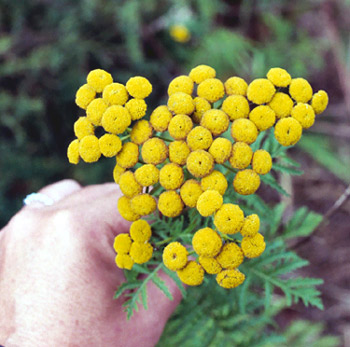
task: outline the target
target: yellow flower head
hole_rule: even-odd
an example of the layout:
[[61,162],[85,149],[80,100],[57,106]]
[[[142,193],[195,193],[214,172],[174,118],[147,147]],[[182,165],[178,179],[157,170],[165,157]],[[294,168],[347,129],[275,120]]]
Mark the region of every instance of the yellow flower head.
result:
[[303,128],[303,129],[307,129],[311,127],[314,124],[315,120],[315,113],[313,108],[309,104],[303,103],[298,103],[297,105],[293,107],[291,114],[291,116],[297,120]]
[[155,165],[151,164],[145,164],[138,168],[134,173],[136,181],[141,185],[145,187],[147,187],[156,184],[159,180],[159,170]]
[[118,105],[111,106],[104,112],[101,123],[105,131],[115,134],[120,134],[124,132],[131,123],[131,117],[127,109],[122,106]]
[[328,103],[328,94],[323,90],[321,90],[319,91],[313,95],[311,103],[312,108],[313,107],[315,114],[319,114],[323,112],[327,107]]
[[122,142],[118,136],[111,134],[104,134],[103,136],[99,138],[99,144],[101,153],[106,157],[112,157],[117,155],[121,149],[122,147]]
[[112,83],[105,87],[103,91],[102,96],[106,103],[110,105],[120,105],[120,106],[124,105],[127,101],[129,97],[129,96],[126,89],[124,85],[120,83]]
[[286,146],[294,145],[298,142],[301,137],[302,133],[302,127],[298,121],[292,117],[288,117],[286,118],[280,119],[276,124],[275,126],[274,133],[276,139],[281,145]]
[[258,130],[256,126],[251,120],[247,119],[236,119],[232,124],[231,131],[231,135],[236,142],[244,142],[248,144],[252,144],[256,139],[258,135]]
[[101,98],[97,98],[93,100],[92,100],[88,106],[87,105],[86,111],[87,119],[96,126],[100,126],[103,114],[106,110],[108,106],[106,102]]
[[260,256],[264,251],[266,247],[265,243],[264,238],[261,234],[258,233],[251,237],[243,237],[241,244],[241,247],[245,257],[250,258],[255,258]]
[[199,84],[204,81],[211,78],[215,78],[216,76],[216,72],[212,67],[205,65],[198,65],[190,71],[189,77],[196,83]]
[[121,269],[124,269],[131,270],[134,264],[134,262],[132,258],[131,258],[129,254],[117,254],[115,261],[116,265]]
[[153,254],[153,247],[148,243],[133,242],[131,246],[130,253],[131,258],[133,259],[136,264],[141,264],[145,263],[151,259]]
[[230,158],[229,157],[229,161],[233,168],[238,169],[244,169],[250,165],[253,156],[253,152],[250,146],[247,144],[243,142],[237,142],[233,144],[232,149],[232,154]]
[[290,84],[292,79],[291,78],[290,74],[284,69],[280,68],[272,68],[268,71],[267,76],[268,80],[272,82],[276,87],[286,87]]
[[240,232],[243,237],[247,237],[245,236],[251,237],[257,234],[260,228],[260,220],[258,215],[256,214],[251,214],[245,218],[243,226]]
[[121,234],[120,234],[115,237],[113,247],[116,253],[126,254],[129,253],[131,246],[132,241],[128,233],[123,233]]
[[128,111],[130,114],[132,121],[141,119],[142,118],[146,115],[147,107],[147,105],[144,99],[139,99],[133,98],[135,99],[130,99],[125,105],[125,107]]
[[203,268],[208,274],[218,274],[222,269],[222,268],[216,259],[212,257],[199,256],[198,260],[200,264]]
[[250,169],[244,169],[246,170],[239,171],[236,175],[233,182],[233,186],[235,190],[238,194],[245,195],[250,195],[255,193],[259,187],[260,185],[260,176],[254,171]]
[[196,205],[198,211],[203,217],[207,217],[213,214],[222,206],[223,202],[223,198],[221,194],[217,191],[215,190],[207,190],[202,193],[198,199],[197,203],[197,207]]
[[133,241],[139,242],[142,243],[149,241],[150,238],[152,234],[150,225],[149,225],[147,221],[139,219],[139,220],[132,223],[130,227],[130,235]]
[[272,159],[270,153],[265,150],[261,149],[256,151],[255,151],[253,156],[252,163],[252,169],[257,173],[260,175],[264,175],[271,171],[272,165]]
[[95,90],[90,86],[87,84],[85,84],[79,88],[76,94],[75,102],[77,105],[78,106],[83,109],[86,109],[87,107],[94,98],[95,98],[96,94]]
[[205,99],[200,97],[196,97],[192,100],[194,101],[195,109],[193,115],[192,113],[192,118],[195,123],[199,124],[204,113],[209,110],[211,109],[211,104]]
[[140,215],[137,214],[132,211],[130,204],[130,199],[125,196],[123,196],[119,198],[117,208],[118,206],[118,210],[123,219],[132,222],[137,220],[140,219]]
[[160,169],[159,180],[160,183],[165,189],[170,190],[175,190],[181,186],[183,182],[184,178],[184,176],[183,169],[178,165],[174,163],[170,163],[165,165]]
[[122,167],[117,164],[116,164],[113,171],[113,176],[114,180],[118,185],[119,183],[120,177],[126,170],[126,169]]
[[195,105],[194,107],[194,102],[191,96],[185,93],[181,92],[177,92],[169,96],[168,103],[167,103],[169,110],[176,114],[182,114],[189,115],[194,111]]
[[152,135],[153,130],[151,125],[150,124],[147,120],[140,120],[135,123],[130,134],[131,141],[136,144],[140,145],[147,141]]
[[116,160],[117,160],[117,164],[125,168],[130,168],[134,166],[135,166],[138,161],[139,155],[139,149],[137,145],[131,142],[128,142],[123,145],[121,150],[120,151],[117,155]]
[[229,119],[225,112],[222,111],[217,109],[211,109],[203,114],[200,125],[208,129],[213,135],[214,136],[218,136],[225,132],[228,128],[229,124]]
[[217,256],[216,259],[221,266],[226,269],[234,269],[241,265],[244,259],[244,257],[243,253],[241,249],[236,243],[232,242],[228,243],[226,243],[223,247],[221,251]]
[[289,87],[289,92],[292,98],[298,102],[306,103],[307,102],[312,98],[313,91],[311,86],[307,80],[302,78],[295,78],[294,80],[293,78]]
[[173,94],[178,92],[182,92],[187,94],[192,95],[194,84],[191,78],[187,76],[183,75],[175,78],[170,82],[168,89],[168,94],[169,96]]
[[122,192],[126,197],[131,198],[141,193],[142,191],[142,186],[135,180],[134,173],[130,171],[127,171],[122,174],[121,175],[119,179],[119,185]]
[[164,248],[162,257],[164,265],[169,269],[173,271],[176,271],[181,269],[185,267],[187,263],[187,260],[188,252],[186,248],[178,242],[171,242]]
[[214,224],[219,231],[225,234],[232,234],[236,233],[240,231],[243,225],[244,220],[244,216],[243,212],[238,205],[232,204],[223,204],[221,208],[217,211],[214,217]]
[[88,135],[83,138],[79,143],[79,154],[80,156],[85,162],[90,163],[98,161],[101,155],[101,152],[99,146],[99,141],[97,137],[93,135]]
[[222,246],[222,240],[218,233],[212,229],[207,227],[199,230],[195,233],[192,239],[192,244],[193,248],[198,255],[209,257],[214,257],[219,253]]
[[177,164],[181,166],[185,165],[186,163],[187,158],[190,153],[191,152],[189,147],[185,141],[174,141],[169,144],[169,157],[170,161]]
[[147,97],[151,94],[152,90],[152,85],[145,77],[137,76],[136,76],[129,79],[126,84],[126,88],[129,94],[133,97],[137,99],[143,99]]
[[167,106],[163,105],[164,106],[158,106],[152,113],[150,117],[150,122],[155,131],[161,132],[165,132],[168,128],[169,123],[173,116],[172,115]]
[[198,150],[190,153],[187,159],[187,168],[190,173],[195,177],[200,178],[204,177],[208,175],[212,172],[214,165],[214,161],[212,156],[207,152],[203,150]]
[[187,137],[187,143],[189,147],[192,151],[202,149],[207,150],[210,146],[212,144],[213,140],[211,132],[207,129],[201,126],[197,126],[190,131]]
[[225,93],[225,89],[223,84],[219,79],[215,78],[210,78],[205,80],[198,85],[197,92],[198,96],[204,98],[210,102],[213,103],[219,100],[223,97]]
[[181,214],[182,211],[184,206],[179,194],[175,191],[166,191],[162,193],[161,193],[158,200],[158,208],[159,210],[164,216],[169,217],[176,217]]
[[77,138],[80,140],[86,136],[90,135],[94,135],[94,127],[91,122],[86,118],[88,117],[79,117],[79,118],[74,124],[74,132]]
[[293,100],[286,94],[281,92],[277,92],[269,103],[268,106],[275,112],[276,118],[283,118],[288,117],[291,113],[293,106]]
[[214,170],[213,169],[212,173],[205,177],[201,179],[201,187],[203,191],[210,190],[215,190],[219,192],[222,196],[225,193],[228,185],[226,178],[220,171]]
[[209,149],[209,152],[213,157],[216,163],[221,164],[222,164],[228,160],[231,155],[232,149],[232,145],[230,141],[228,139],[224,138],[218,137],[213,142]]
[[172,25],[170,28],[170,35],[173,39],[175,41],[181,43],[185,43],[189,41],[191,37],[191,34],[187,27],[183,25],[178,25]]
[[191,207],[191,208],[196,207],[199,196],[203,193],[203,191],[200,185],[196,180],[192,179],[185,181],[180,190],[180,194],[181,198],[185,205]]
[[152,164],[157,165],[163,162],[168,156],[168,149],[164,141],[158,138],[151,138],[144,143],[141,150],[141,155],[144,162],[148,164]]
[[226,98],[223,103],[221,108],[229,117],[232,122],[236,119],[244,118],[248,118],[248,115],[250,111],[249,103],[245,97],[241,95],[231,95]]
[[219,273],[216,277],[216,280],[218,284],[222,287],[226,289],[231,289],[236,287],[240,285],[244,282],[246,276],[237,269],[231,269],[229,270],[224,270]]
[[182,269],[177,271],[177,274],[181,281],[185,284],[191,286],[197,286],[201,284],[203,282],[204,278],[204,272],[203,268],[199,264],[194,261],[189,261],[186,266]]
[[79,141],[78,139],[74,139],[69,145],[67,151],[67,156],[70,163],[74,164],[78,164],[80,159],[79,150]]
[[172,118],[169,124],[168,129],[170,136],[171,136],[176,140],[184,140],[192,129],[193,125],[192,121],[190,117],[184,114],[178,114]]
[[273,84],[267,79],[259,78],[261,79],[256,79],[251,82],[248,87],[247,92],[247,96],[250,101],[258,105],[270,102],[272,98],[275,93],[275,88]]
[[268,129],[274,125],[276,119],[275,112],[268,106],[264,105],[260,105],[255,108],[251,111],[249,115],[249,119],[255,124],[258,129],[258,130],[263,131]]
[[227,80],[226,81],[224,85],[225,86],[225,90],[227,95],[238,95],[245,96],[247,91],[248,84],[245,81],[245,80],[239,77],[233,76],[235,77],[231,77]]
[[101,69],[96,69],[91,71],[90,71],[87,77],[87,84],[93,88],[97,93],[101,93],[107,85],[113,83],[113,79],[111,75],[107,72]]
[[148,215],[152,213],[156,210],[157,204],[157,203],[154,197],[149,194],[144,193],[146,194],[140,194],[133,197],[130,201],[130,205],[132,210],[137,214],[144,216]]

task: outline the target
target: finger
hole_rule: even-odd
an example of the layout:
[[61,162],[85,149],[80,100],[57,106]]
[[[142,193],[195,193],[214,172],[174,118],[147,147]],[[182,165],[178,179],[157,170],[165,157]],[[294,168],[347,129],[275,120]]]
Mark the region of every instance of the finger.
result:
[[50,198],[55,202],[57,202],[74,193],[82,189],[81,185],[76,181],[71,179],[66,179],[47,186],[39,190],[38,193],[42,194]]

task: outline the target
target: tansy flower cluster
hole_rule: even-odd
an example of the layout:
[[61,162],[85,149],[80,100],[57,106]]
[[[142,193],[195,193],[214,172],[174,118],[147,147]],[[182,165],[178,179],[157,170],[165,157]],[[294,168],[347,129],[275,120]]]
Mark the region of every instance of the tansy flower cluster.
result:
[[[260,176],[269,173],[272,167],[271,153],[263,149],[253,150],[251,146],[261,132],[273,127],[276,140],[283,146],[294,145],[300,139],[303,130],[313,125],[316,116],[326,109],[328,102],[327,92],[319,91],[314,94],[309,83],[303,78],[292,78],[286,70],[279,68],[270,69],[266,77],[254,80],[249,84],[240,77],[234,76],[223,82],[216,77],[216,72],[211,66],[199,65],[191,70],[189,74],[176,77],[169,83],[167,103],[156,108],[146,118],[147,105],[144,99],[152,92],[152,86],[146,78],[138,76],[130,78],[125,85],[113,81],[112,76],[103,70],[94,70],[89,73],[86,84],[79,89],[76,95],[76,104],[86,111],[86,115],[78,119],[73,127],[77,138],[68,147],[69,162],[76,164],[81,157],[85,162],[96,162],[102,155],[117,158],[113,176],[123,195],[118,201],[117,207],[121,216],[132,223],[128,234],[118,235],[115,240],[116,263],[119,268],[131,269],[134,263],[143,264],[152,258],[153,251],[162,252],[163,265],[175,272],[186,285],[198,285],[202,283],[205,273],[216,276],[217,283],[224,288],[233,288],[243,283],[246,276],[237,269],[245,259],[259,257],[265,249],[264,236],[259,232],[260,222],[257,214],[245,216],[239,205],[233,202],[224,203],[225,192],[230,189],[241,195],[253,195],[260,187]],[[208,227],[193,231],[192,245],[183,245],[175,239],[171,239],[168,244],[153,242],[150,225],[140,218],[153,214],[151,219],[174,218],[186,213],[194,208]],[[105,134],[98,139],[94,134],[97,126],[104,128]],[[234,172],[233,181],[228,182],[227,173]],[[155,228],[152,235],[158,236]]]

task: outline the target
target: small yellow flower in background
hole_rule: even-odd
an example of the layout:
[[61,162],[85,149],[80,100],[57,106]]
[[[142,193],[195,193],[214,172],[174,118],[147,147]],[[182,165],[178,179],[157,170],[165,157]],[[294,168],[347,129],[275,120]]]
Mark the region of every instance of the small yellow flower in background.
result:
[[236,287],[243,283],[245,279],[245,275],[238,270],[237,269],[233,269],[231,270],[224,270],[219,273],[216,277],[216,280],[218,284],[222,287],[227,289],[231,289]]
[[173,117],[171,112],[169,111],[168,107],[163,105],[164,106],[158,106],[152,113],[150,117],[150,123],[154,129],[156,131],[161,132],[165,132],[168,128],[169,123],[172,118]]
[[180,215],[184,207],[183,202],[179,194],[175,191],[166,191],[162,193],[161,193],[158,200],[158,208],[161,213],[165,216],[170,217],[175,217]]
[[224,84],[225,88],[225,90],[227,95],[238,95],[245,96],[247,91],[248,85],[245,81],[245,80],[239,77],[236,76],[228,78]]
[[219,100],[223,97],[225,93],[225,89],[223,84],[219,79],[215,78],[208,78],[203,81],[198,85],[197,92],[198,96],[203,98],[210,102],[211,103],[213,103]]
[[168,89],[168,94],[169,96],[173,94],[178,92],[182,92],[187,94],[192,95],[194,84],[191,78],[187,76],[183,75],[177,77],[170,82]]
[[125,105],[125,107],[128,111],[131,117],[131,119],[132,121],[140,119],[144,117],[146,113],[147,109],[147,105],[145,101],[142,99],[134,99],[136,98],[129,100]]
[[180,194],[181,198],[185,205],[192,208],[196,207],[199,197],[203,192],[203,191],[199,182],[193,179],[190,179],[185,182],[182,186],[180,190]]
[[202,118],[203,114],[207,111],[211,109],[211,105],[206,99],[199,97],[197,97],[193,99],[193,100],[195,107],[195,109],[192,115],[192,117],[193,121],[197,124],[199,124]]
[[210,190],[215,190],[221,194],[222,195],[224,195],[228,186],[227,179],[220,171],[214,170],[210,174],[206,176],[201,179],[200,185],[203,191]]
[[120,134],[124,132],[131,123],[131,117],[127,109],[122,106],[118,105],[113,105],[108,108],[104,113],[102,118],[101,123],[105,131],[115,134]]
[[117,206],[119,212],[122,217],[123,218],[128,221],[133,222],[139,219],[140,219],[141,216],[133,212],[130,205],[130,199],[125,196],[123,196],[119,198]]
[[223,198],[221,194],[217,191],[215,190],[207,190],[202,193],[198,199],[197,204],[197,208],[198,212],[204,217],[207,217],[213,214],[222,206],[223,202]]
[[246,170],[239,171],[236,175],[233,182],[233,185],[236,192],[242,195],[250,195],[255,193],[259,187],[260,185],[260,176],[254,171],[250,169],[244,169]]
[[225,132],[228,128],[229,124],[229,119],[225,112],[221,111],[222,110],[211,109],[203,114],[203,116],[201,120],[200,125],[206,128],[211,132],[214,137],[218,136]]
[[122,142],[118,136],[111,134],[104,134],[103,136],[99,138],[99,144],[101,153],[106,157],[112,157],[117,155],[122,148]]
[[326,108],[328,104],[328,95],[325,91],[321,90],[319,91],[313,95],[311,103],[312,108],[313,107],[315,114],[317,114],[317,115],[323,112]]
[[91,122],[86,118],[88,117],[80,117],[74,124],[74,132],[76,137],[80,140],[89,135],[94,135],[94,127]]
[[229,117],[231,121],[242,118],[247,118],[249,114],[250,110],[249,104],[247,100],[244,96],[240,95],[229,95],[224,101],[221,108]]
[[202,266],[206,273],[211,274],[218,274],[222,269],[221,265],[218,262],[214,257],[211,257],[199,256],[198,260],[200,265]]
[[220,252],[216,257],[216,259],[221,266],[225,269],[232,269],[236,268],[240,265],[241,265],[244,259],[243,251],[241,249],[237,244],[233,242],[230,242],[225,244]]
[[260,175],[264,175],[271,171],[272,165],[272,159],[270,153],[265,150],[260,149],[254,152],[252,160],[252,168],[256,173]]
[[129,94],[133,97],[137,99],[144,99],[150,95],[152,91],[152,84],[144,77],[138,76],[136,76],[129,79],[126,84],[126,89]]
[[116,160],[117,160],[117,164],[125,168],[132,168],[138,162],[139,154],[139,149],[137,145],[131,142],[130,142],[123,144],[122,148],[117,155]]
[[215,78],[216,76],[216,70],[211,67],[207,65],[198,65],[190,71],[189,76],[196,84],[199,84],[204,81],[211,78]]
[[157,204],[157,203],[154,197],[148,194],[144,193],[145,194],[140,194],[133,197],[130,201],[130,206],[133,211],[137,214],[144,216],[148,215],[152,213],[156,210]]
[[258,130],[256,126],[251,120],[247,119],[237,119],[232,123],[231,134],[232,138],[237,142],[244,142],[248,144],[252,144],[256,139],[258,135]]
[[138,183],[144,187],[147,187],[156,184],[159,180],[159,170],[155,165],[151,164],[145,164],[137,169],[134,174],[135,174],[135,178]]
[[264,251],[266,247],[265,243],[264,238],[261,234],[258,233],[251,237],[246,236],[242,238],[241,247],[245,257],[250,258],[255,258],[260,256]]
[[194,111],[195,105],[194,107],[194,102],[191,96],[185,93],[181,92],[177,92],[169,96],[168,102],[167,107],[168,105],[169,110],[176,114],[180,114],[189,115]]
[[170,163],[163,166],[160,171],[159,178],[159,182],[165,189],[170,190],[175,190],[179,188],[182,184],[184,179],[184,175],[183,170],[180,166],[174,163]]
[[191,37],[191,34],[187,27],[183,25],[178,24],[176,25],[172,25],[170,28],[170,35],[173,39],[175,41],[181,43],[185,43],[189,41]]
[[270,102],[272,98],[276,91],[274,86],[268,79],[264,79],[262,78],[260,79],[256,79],[252,82],[249,85],[247,91],[247,98],[252,102],[259,105],[262,104]]
[[260,220],[258,215],[256,214],[251,214],[245,218],[243,226],[241,230],[240,231],[241,235],[244,237],[248,236],[249,237],[255,236],[258,232],[260,228]]
[[274,134],[277,141],[283,146],[287,146],[294,145],[300,140],[302,133],[302,127],[299,122],[295,119],[291,117],[281,119],[276,123],[275,127]]
[[289,92],[291,96],[295,101],[305,103],[309,101],[312,98],[313,92],[312,88],[308,81],[302,78],[295,78],[294,80],[293,78],[289,87]]
[[120,83],[113,83],[108,85],[103,89],[103,91],[102,96],[104,101],[109,105],[117,105],[124,106],[127,101],[129,97],[128,93],[124,85]]
[[136,181],[134,173],[130,171],[126,171],[120,176],[119,181],[119,186],[122,192],[126,197],[131,198],[141,193],[142,189],[142,186]]
[[232,149],[232,154],[230,158],[229,157],[229,161],[232,167],[236,169],[243,169],[247,168],[250,164],[253,156],[253,152],[250,146],[247,144],[243,142],[237,142],[233,144]]
[[111,75],[107,72],[101,69],[96,69],[91,71],[90,71],[87,77],[87,84],[93,88],[97,93],[101,93],[107,85],[113,83],[113,79]]
[[276,117],[275,113],[270,107],[265,105],[260,105],[262,106],[258,106],[251,111],[249,115],[249,119],[255,124],[259,131],[263,131],[268,129],[274,125],[275,123]]
[[172,137],[176,140],[182,140],[186,139],[187,136],[191,130],[193,126],[193,123],[190,117],[184,114],[179,114],[175,116],[174,116],[169,123],[168,130],[169,133],[171,137]]
[[131,247],[132,241],[129,235],[130,234],[122,233],[115,237],[113,247],[116,253],[126,254],[129,253]]
[[176,271],[182,269],[186,266],[187,262],[187,260],[188,252],[186,248],[178,242],[170,242],[164,249],[162,257],[163,259],[164,265],[169,269],[173,271]]
[[165,160],[168,156],[168,149],[164,141],[158,138],[151,138],[144,143],[141,150],[141,156],[145,163],[150,164],[157,165],[165,161]]
[[177,271],[177,274],[181,281],[187,285],[191,286],[195,286],[199,285],[203,282],[204,278],[204,271],[201,265],[200,265],[194,261],[189,261],[186,266],[182,269]]
[[97,137],[93,135],[88,135],[83,138],[79,143],[79,154],[82,159],[86,162],[88,163],[92,163],[98,161],[101,155],[101,153],[99,145],[99,141]]
[[74,164],[78,164],[80,159],[79,150],[79,141],[78,139],[74,139],[69,145],[67,151],[67,156],[70,163]]
[[169,144],[169,160],[174,163],[182,166],[186,164],[187,158],[191,151],[188,145],[185,141],[174,141]]
[[290,74],[284,69],[280,68],[272,68],[268,71],[267,76],[268,80],[272,82],[276,87],[286,87],[290,84],[292,79],[291,78]]
[[200,178],[204,177],[208,175],[212,172],[214,165],[214,161],[212,156],[207,152],[203,150],[197,150],[190,153],[187,159],[187,168],[190,173],[195,177]]
[[315,113],[313,107],[308,104],[302,103],[298,103],[297,105],[293,107],[291,114],[291,116],[297,120],[303,128],[303,129],[307,129],[311,127],[314,124],[315,120]]
[[277,118],[284,118],[290,116],[291,112],[293,108],[293,101],[290,97],[290,96],[286,94],[281,92],[277,92],[269,103],[268,106],[274,111]]
[[244,214],[240,207],[237,205],[229,203],[230,204],[223,204],[221,208],[215,213],[214,220],[214,224],[218,230],[222,233],[227,234],[234,234],[240,231],[243,225],[244,221]]
[[232,149],[232,144],[229,139],[219,137],[215,139],[210,147],[208,152],[210,153],[217,164],[222,164],[228,160],[231,155]]
[[144,220],[140,220],[133,222],[130,227],[130,236],[133,241],[140,242],[140,243],[149,241],[149,238],[150,240],[152,234],[150,225]]
[[211,132],[207,129],[201,126],[197,126],[190,131],[187,136],[187,143],[189,147],[192,151],[201,149],[206,150],[209,148],[213,141],[213,138]]
[[76,94],[75,102],[80,108],[85,109],[87,108],[91,101],[95,99],[96,94],[95,90],[90,86],[87,83],[79,88]]
[[100,126],[101,125],[102,117],[108,106],[104,99],[100,98],[95,98],[97,99],[92,100],[88,106],[87,105],[86,112],[87,118],[90,122],[96,126]]

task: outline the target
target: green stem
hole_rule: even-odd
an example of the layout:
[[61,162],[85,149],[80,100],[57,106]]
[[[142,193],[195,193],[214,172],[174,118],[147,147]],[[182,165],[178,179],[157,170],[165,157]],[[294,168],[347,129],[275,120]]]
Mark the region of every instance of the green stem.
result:
[[124,141],[126,139],[130,138],[130,135],[127,135],[119,139],[122,141]]
[[153,195],[160,189],[161,185],[160,184],[156,184],[158,185],[155,185],[151,191],[148,193],[151,195]]
[[160,139],[161,139],[168,142],[172,142],[173,140],[165,138],[165,137],[157,135],[154,135],[156,136],[152,136]]
[[221,163],[222,166],[234,173],[237,173],[237,171],[238,170],[234,169],[228,165],[223,163],[222,165]]
[[155,242],[155,246],[159,246],[163,244],[168,243],[168,242],[173,240],[173,237],[169,237],[169,238],[163,240],[156,243]]

